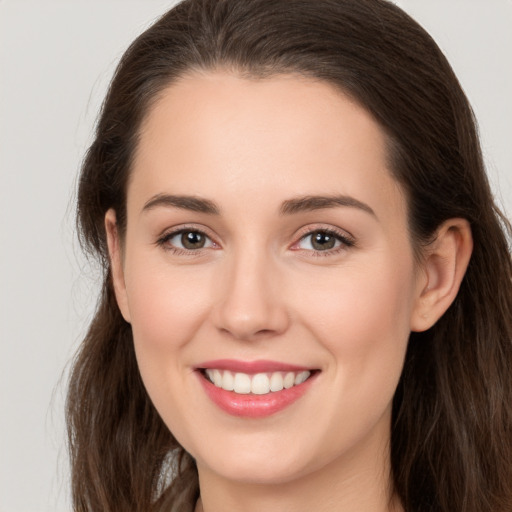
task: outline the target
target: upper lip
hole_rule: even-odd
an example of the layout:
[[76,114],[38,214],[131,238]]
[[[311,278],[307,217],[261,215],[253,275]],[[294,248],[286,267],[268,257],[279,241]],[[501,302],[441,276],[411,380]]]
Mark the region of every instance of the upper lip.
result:
[[247,361],[231,359],[219,359],[204,362],[196,366],[198,370],[211,369],[228,370],[237,373],[237,372],[251,374],[271,372],[286,371],[300,372],[301,371],[311,371],[313,368],[275,361],[267,360],[263,360]]

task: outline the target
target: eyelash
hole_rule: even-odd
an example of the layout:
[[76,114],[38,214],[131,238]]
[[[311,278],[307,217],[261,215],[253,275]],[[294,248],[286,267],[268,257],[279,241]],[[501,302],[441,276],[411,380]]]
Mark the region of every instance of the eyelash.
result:
[[[338,231],[331,228],[316,227],[316,228],[308,228],[292,246],[292,250],[309,252],[313,257],[322,257],[331,256],[355,246],[355,241],[352,236],[348,236],[345,232]],[[196,249],[179,248],[169,244],[171,239],[181,234],[188,233],[195,233],[203,236],[211,242],[214,246],[218,246],[208,234],[203,230],[193,227],[187,227],[185,226],[162,235],[156,242],[157,245],[176,255],[197,256],[201,254],[204,249],[209,249],[210,247],[203,247]],[[316,233],[321,233],[325,235],[334,237],[341,244],[333,249],[321,250],[293,248],[309,237],[311,237]]]
[[176,236],[186,233],[195,233],[203,236],[213,244],[216,246],[218,245],[212,239],[204,230],[193,227],[184,226],[170,232],[164,233],[156,242],[156,244],[165,250],[179,256],[181,255],[188,256],[196,256],[200,254],[204,248],[194,249],[179,248],[169,244],[169,241]]
[[340,242],[340,245],[334,248],[325,250],[318,250],[302,249],[298,248],[293,250],[309,252],[312,257],[323,257],[332,256],[351,248],[356,245],[353,237],[345,232],[330,228],[317,227],[313,228],[309,227],[300,237],[298,241],[292,245],[296,246],[309,237],[312,237],[314,234],[319,233],[329,236],[334,237],[337,242]]

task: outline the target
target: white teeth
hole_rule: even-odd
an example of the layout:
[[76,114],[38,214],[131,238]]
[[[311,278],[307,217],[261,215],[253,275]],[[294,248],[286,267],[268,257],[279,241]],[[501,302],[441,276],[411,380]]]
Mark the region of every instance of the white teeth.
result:
[[281,391],[284,387],[282,374],[278,372],[274,373],[273,373],[270,379],[270,390],[273,392]]
[[222,381],[222,386],[221,386],[224,390],[231,391],[234,389],[234,377],[232,373],[225,370]]
[[263,395],[272,392],[277,392],[301,384],[307,380],[311,374],[311,371],[293,372],[285,372],[261,373],[253,375],[249,375],[244,373],[238,373],[234,374],[228,370],[207,369],[205,373],[211,382],[217,387],[240,394],[251,394]]
[[214,383],[214,377],[213,379],[214,371],[215,370],[210,369],[206,369],[205,372],[209,380],[213,383]]
[[285,375],[284,380],[284,388],[287,389],[291,388],[294,385],[295,381],[295,375],[293,372],[289,372]]
[[222,385],[223,378],[222,374],[219,370],[215,369],[213,373],[213,380],[214,384],[218,387],[221,387]]
[[242,373],[236,373],[234,377],[234,386],[233,388],[234,392],[241,394],[247,394],[251,392],[251,379],[249,375]]
[[306,381],[310,374],[310,372],[308,371],[303,371],[295,376],[294,385],[298,385],[301,384]]
[[268,376],[264,373],[260,373],[253,376],[251,384],[251,392],[254,394],[266,394],[270,392],[270,381]]

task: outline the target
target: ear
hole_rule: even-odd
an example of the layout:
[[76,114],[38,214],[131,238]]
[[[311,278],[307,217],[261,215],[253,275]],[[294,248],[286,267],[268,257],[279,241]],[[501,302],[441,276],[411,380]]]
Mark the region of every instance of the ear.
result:
[[419,288],[416,302],[411,318],[411,331],[424,331],[433,326],[446,311],[455,299],[470,260],[473,247],[473,243],[470,225],[466,219],[455,218],[448,220],[441,225],[434,240],[427,249],[422,269],[422,276],[418,284]]
[[111,269],[111,273],[115,295],[120,310],[122,315],[127,322],[130,322],[130,318],[128,304],[124,275],[123,261],[121,247],[120,239],[117,226],[116,218],[116,214],[113,209],[109,209],[105,216],[105,226]]

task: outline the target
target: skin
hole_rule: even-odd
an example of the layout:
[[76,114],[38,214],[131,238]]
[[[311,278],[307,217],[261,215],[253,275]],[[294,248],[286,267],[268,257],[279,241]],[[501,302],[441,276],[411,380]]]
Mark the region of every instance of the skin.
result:
[[[471,233],[466,220],[452,219],[439,228],[438,237],[419,264],[414,257],[408,227],[406,198],[388,169],[383,131],[367,112],[329,84],[289,75],[251,81],[223,71],[191,73],[166,89],[145,119],[127,193],[127,231],[120,241],[112,209],[105,218],[117,299],[124,318],[131,323],[139,368],[148,393],[168,428],[197,461],[202,499],[196,510],[215,511],[373,511],[401,510],[391,491],[389,454],[391,403],[402,369],[409,333],[430,328],[455,298],[471,252]],[[203,361],[224,358],[248,361],[268,359],[321,370],[305,395],[292,405],[268,418],[253,419],[234,417],[220,410],[206,395],[194,370]],[[216,215],[163,204],[144,209],[146,204],[160,194],[189,195],[216,203]],[[299,197],[343,195],[359,203],[282,213],[283,203]],[[187,250],[179,247],[181,236],[161,237],[182,228],[207,234],[204,248]],[[332,250],[315,250],[307,233],[324,229],[342,237]]]

